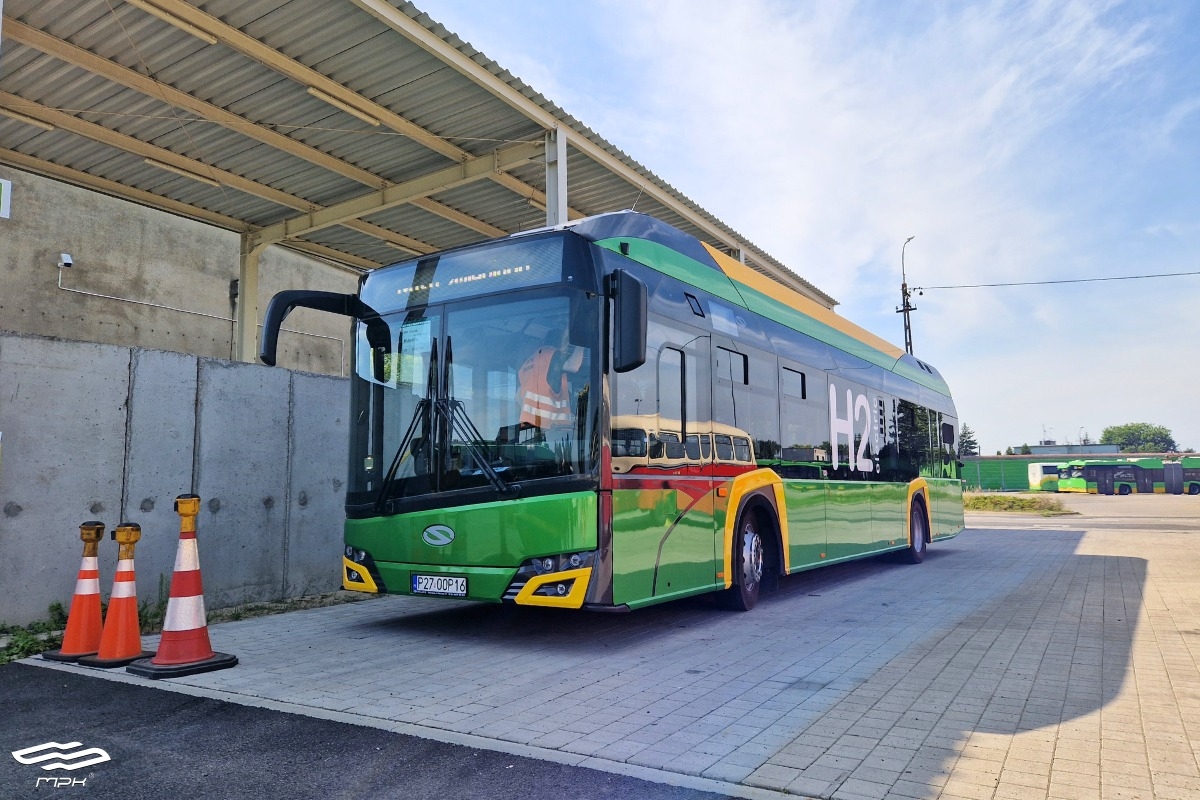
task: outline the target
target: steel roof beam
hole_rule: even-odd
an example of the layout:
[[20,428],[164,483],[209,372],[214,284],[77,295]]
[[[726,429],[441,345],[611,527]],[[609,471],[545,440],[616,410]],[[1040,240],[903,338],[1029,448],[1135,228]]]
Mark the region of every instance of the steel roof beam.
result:
[[426,197],[412,199],[409,204],[435,215],[453,222],[490,238],[507,236],[510,232],[489,224],[469,215]]
[[[43,106],[5,92],[0,92],[0,105],[19,108],[35,119],[49,123],[62,130],[94,140],[128,153],[158,162],[160,167],[170,168],[174,173],[214,182],[293,209],[306,212],[320,211],[324,208],[317,204],[204,163],[77,118],[69,114]],[[383,240],[406,251],[421,254],[436,251],[436,247],[363,220],[348,218],[338,223],[366,235]],[[246,224],[237,226],[246,230]]]
[[[304,86],[316,88],[343,103],[379,121],[384,126],[404,135],[452,160],[465,162],[475,157],[471,153],[365,97],[323,74],[284,55],[238,29],[180,0],[154,0],[153,5],[218,39],[221,43],[266,66]],[[536,191],[533,187],[525,185],[530,192]]]
[[[563,124],[561,120],[412,18],[384,0],[349,0],[354,4],[386,25],[452,66],[459,72],[545,129],[550,130]],[[677,213],[729,248],[736,246],[727,233],[698,215],[674,196],[649,183],[645,177],[632,170],[625,164],[592,142],[580,131],[574,131],[580,135],[569,137],[572,147],[619,175],[634,186],[644,186],[645,193]]]
[[117,132],[66,113],[5,92],[0,91],[0,104],[49,123],[60,129],[144,158],[156,161],[183,172],[195,174],[200,177],[280,205],[302,211],[316,210],[321,206],[230,172]]
[[7,20],[4,36],[53,57],[175,107],[183,109],[222,126],[360,183],[377,188],[387,183],[384,179],[319,150],[161,82],[15,20]]
[[346,223],[368,214],[406,204],[423,197],[490,177],[493,172],[517,167],[539,158],[544,150],[544,143],[540,141],[512,146],[466,162],[449,166],[417,178],[388,187],[323,209],[262,228],[256,235],[260,246],[299,236],[327,227]]
[[[190,112],[214,123],[372,188],[382,188],[393,184],[385,179],[292,138],[122,66],[82,48],[64,41],[14,20],[9,20],[4,33],[6,37],[155,99]],[[508,232],[431,199],[423,198],[414,204],[429,212],[490,237],[505,236]],[[393,236],[383,238],[391,244],[416,253],[432,252],[430,246],[415,240],[396,240]]]
[[64,181],[132,202],[159,209],[235,232],[243,233],[255,229],[241,220],[123,184],[11,150],[0,149],[0,163],[4,163],[29,172]]

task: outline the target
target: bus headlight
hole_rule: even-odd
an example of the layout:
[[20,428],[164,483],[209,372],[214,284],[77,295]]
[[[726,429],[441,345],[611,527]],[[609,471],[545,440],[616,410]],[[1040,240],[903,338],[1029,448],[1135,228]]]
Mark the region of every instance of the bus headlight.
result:
[[[523,583],[533,577],[548,575],[554,573],[580,569],[591,566],[596,562],[596,551],[582,551],[552,556],[545,556],[528,559],[518,568],[517,575],[518,582]],[[564,591],[569,591],[571,586],[567,585]]]

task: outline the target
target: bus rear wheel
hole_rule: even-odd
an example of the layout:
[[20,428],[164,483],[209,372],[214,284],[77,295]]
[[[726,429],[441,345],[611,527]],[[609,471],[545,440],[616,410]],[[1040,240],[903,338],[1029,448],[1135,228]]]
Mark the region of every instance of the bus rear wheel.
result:
[[754,512],[746,512],[739,521],[734,535],[733,552],[734,585],[722,593],[723,605],[734,610],[749,611],[758,603],[764,570],[764,544]]
[[1190,485],[1188,494],[1192,495],[1200,495],[1200,483],[1194,483]]
[[1119,495],[1125,496],[1130,494],[1131,492],[1130,486],[1125,484],[1121,484],[1119,488]]
[[922,563],[927,549],[928,524],[923,503],[919,500],[911,503],[909,515],[910,544],[906,552],[908,562],[914,564]]

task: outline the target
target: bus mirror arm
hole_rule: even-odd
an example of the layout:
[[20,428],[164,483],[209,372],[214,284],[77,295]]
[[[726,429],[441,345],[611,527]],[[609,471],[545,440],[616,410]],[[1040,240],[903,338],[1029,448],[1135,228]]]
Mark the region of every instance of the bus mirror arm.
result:
[[259,357],[262,362],[270,366],[276,366],[278,336],[284,320],[295,307],[304,307],[352,317],[359,317],[361,304],[356,295],[313,290],[288,290],[277,293],[270,302],[265,313],[261,338]]

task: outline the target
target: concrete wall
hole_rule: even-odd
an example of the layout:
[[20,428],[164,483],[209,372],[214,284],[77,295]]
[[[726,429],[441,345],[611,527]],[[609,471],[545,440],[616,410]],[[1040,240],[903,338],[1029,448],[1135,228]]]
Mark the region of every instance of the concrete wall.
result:
[[[240,237],[235,233],[1,165],[0,177],[13,181],[10,219],[0,219],[0,330],[225,358],[232,354],[233,328],[230,282],[239,276]],[[284,332],[280,338],[279,366],[324,374],[345,375],[350,322],[345,318],[302,309],[289,316],[284,327],[311,335]],[[357,285],[356,273],[274,245],[265,250],[260,260],[259,320],[270,298],[279,290],[303,288],[352,293]],[[60,289],[58,264],[61,252],[71,253],[75,265],[63,271]]]
[[[179,494],[196,493],[202,498],[198,529],[206,602],[212,608],[332,590],[340,586],[340,558],[348,432],[348,380],[159,350],[0,333],[0,430],[3,434],[0,490],[0,621],[21,624],[44,617],[51,601],[69,605],[82,550],[77,531],[80,522],[96,519],[112,528],[124,520],[142,525],[142,538],[136,553],[138,598],[152,601],[169,585],[180,527],[172,502]],[[100,544],[101,592],[110,593],[118,546],[107,539]]]

